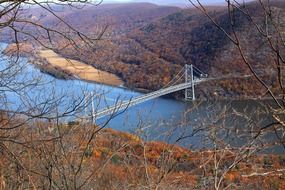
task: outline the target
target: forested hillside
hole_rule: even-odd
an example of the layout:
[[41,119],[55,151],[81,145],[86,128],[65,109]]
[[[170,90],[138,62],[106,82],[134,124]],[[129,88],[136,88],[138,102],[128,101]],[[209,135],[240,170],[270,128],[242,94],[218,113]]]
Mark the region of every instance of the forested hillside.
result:
[[[173,13],[180,10],[180,8],[172,6],[160,6],[148,3],[130,3],[126,4],[105,4],[94,6],[90,6],[86,5],[81,7],[79,6],[68,7],[62,6],[55,6],[43,12],[40,8],[35,8],[19,13],[19,18],[16,23],[20,25],[25,25],[25,27],[30,27],[35,30],[35,26],[22,22],[31,19],[33,22],[38,23],[46,27],[53,28],[57,27],[61,32],[66,32],[68,26],[61,21],[63,21],[73,28],[85,33],[86,34],[95,34],[98,32],[103,30],[101,29],[107,27],[106,36],[113,35],[124,34],[135,28],[139,28],[145,26],[153,21]],[[52,15],[50,11],[54,11]],[[53,14],[57,15],[55,18]],[[13,33],[9,31],[11,35]]]
[[[159,19],[155,20],[148,24],[134,29],[122,35],[114,37],[99,43],[99,47],[93,52],[84,51],[80,54],[76,53],[70,49],[66,49],[60,53],[68,57],[70,57],[82,60],[102,69],[115,73],[122,77],[128,87],[144,88],[151,90],[158,89],[167,83],[184,64],[193,64],[202,70],[208,73],[210,77],[217,77],[226,76],[227,80],[220,80],[204,85],[208,88],[198,87],[199,96],[206,98],[216,94],[222,97],[234,97],[255,96],[264,95],[264,90],[258,84],[256,79],[247,76],[250,72],[244,63],[237,49],[226,36],[223,32],[216,27],[208,18],[196,9],[183,9]],[[233,28],[236,32],[244,52],[248,57],[249,62],[253,65],[257,73],[263,73],[262,77],[266,77],[269,85],[274,89],[276,82],[274,76],[270,69],[273,65],[273,58],[267,43],[261,36],[255,27],[250,27],[252,24],[250,17],[245,15],[241,10],[250,10],[249,14],[257,25],[263,28],[265,19],[262,13],[262,7],[253,2],[234,11],[234,23]],[[233,35],[226,7],[207,7],[208,14],[227,32],[231,35]],[[280,1],[273,1],[272,6],[280,11],[281,16],[279,16],[284,24],[284,2]]]
[[[220,29],[215,26],[212,21],[195,8],[183,9],[167,6],[159,6],[147,3],[134,3],[132,4],[119,4],[101,5],[97,7],[87,7],[82,9],[66,11],[58,9],[58,14],[69,24],[90,34],[98,35],[107,25],[107,29],[94,48],[84,47],[79,51],[70,46],[65,47],[65,42],[58,39],[58,53],[68,58],[80,60],[103,70],[116,74],[123,79],[126,87],[154,90],[162,87],[169,82],[174,75],[186,64],[193,64],[203,71],[208,73],[210,77],[227,78],[226,80],[219,80],[206,83],[198,88],[198,96],[205,98],[216,96],[221,97],[254,97],[266,94],[254,77],[248,76],[250,73],[248,67],[244,62],[237,48]],[[262,77],[266,78],[268,85],[274,90],[276,86],[276,73],[272,72],[274,56],[271,51],[267,41],[254,26],[254,22],[262,30],[265,26],[265,18],[262,12],[262,7],[254,1],[236,8],[233,12],[233,28],[230,23],[227,7],[206,7],[209,16],[231,36],[237,35],[242,50],[248,61],[255,69],[257,74],[262,73]],[[285,1],[272,1],[271,5],[277,15],[273,15],[280,24],[280,30],[285,32]],[[42,18],[38,21],[52,26],[57,23],[44,14],[36,15],[31,12],[29,17]],[[275,28],[269,25],[269,32]],[[77,43],[81,45],[80,39]],[[280,53],[284,53],[283,48]]]

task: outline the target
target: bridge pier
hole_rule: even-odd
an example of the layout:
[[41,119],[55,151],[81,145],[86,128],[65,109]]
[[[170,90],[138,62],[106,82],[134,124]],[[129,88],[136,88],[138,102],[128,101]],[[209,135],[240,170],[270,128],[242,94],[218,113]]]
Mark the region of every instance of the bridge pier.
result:
[[191,65],[186,64],[185,67],[185,83],[191,83],[191,88],[189,88],[185,89],[185,98],[186,102],[188,100],[193,100],[193,101],[195,100],[195,96],[194,81],[194,76],[193,67],[192,63]]

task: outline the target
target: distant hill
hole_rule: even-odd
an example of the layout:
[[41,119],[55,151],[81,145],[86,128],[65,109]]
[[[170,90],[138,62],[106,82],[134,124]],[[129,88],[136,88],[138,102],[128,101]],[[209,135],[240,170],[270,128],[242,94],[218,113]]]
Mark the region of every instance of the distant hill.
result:
[[186,7],[189,5],[189,1],[187,0],[155,0],[151,1],[141,0],[132,0],[129,2],[150,2],[157,5],[169,5],[173,6]]
[[[74,28],[84,33],[96,36],[107,26],[108,27],[106,34],[113,36],[127,33],[133,29],[142,27],[158,19],[180,10],[180,8],[172,6],[160,6],[149,3],[130,3],[126,4],[101,4],[97,6],[87,6],[75,8],[72,7],[54,6],[50,8],[62,19]],[[65,32],[67,27],[58,19],[57,19],[47,11],[39,8],[31,8],[26,10],[21,14],[21,18],[26,20],[35,22],[51,28],[56,28],[61,31]],[[13,33],[11,30],[7,31],[5,29],[0,37],[6,41],[13,38]],[[25,29],[35,35],[40,35],[39,30],[35,26],[29,25],[25,25]],[[23,25],[20,23],[15,23],[15,25]],[[23,35],[20,35],[19,38],[20,40]],[[24,39],[27,39],[25,35]]]
[[[104,0],[103,3],[103,4],[110,3],[147,3],[152,3],[157,5],[161,5],[176,6],[184,8],[186,7],[190,7],[191,5],[189,1],[187,0]],[[223,0],[200,0],[200,1],[202,4],[207,6],[212,5],[224,5],[227,3]],[[238,2],[249,2],[254,0],[246,0],[240,1],[238,0]]]
[[[149,3],[130,3],[126,4],[104,4],[96,6],[87,6],[81,9],[71,8],[67,8],[57,11],[57,14],[73,27],[78,29],[83,32],[91,33],[105,26],[109,26],[109,32],[117,34],[124,33],[129,31],[135,28],[139,28],[156,20],[163,17],[180,10],[178,7],[168,6],[160,6]],[[41,18],[41,22],[47,24],[51,25],[55,25],[58,21],[48,14],[45,18],[42,14],[38,15],[38,11],[34,11],[34,16]]]

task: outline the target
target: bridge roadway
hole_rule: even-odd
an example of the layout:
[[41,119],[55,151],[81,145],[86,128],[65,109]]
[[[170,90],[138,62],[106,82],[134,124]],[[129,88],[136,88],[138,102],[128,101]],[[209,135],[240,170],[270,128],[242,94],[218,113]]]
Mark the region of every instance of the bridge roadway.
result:
[[[118,102],[114,105],[101,110],[99,110],[93,115],[94,119],[98,119],[111,114],[116,113],[123,110],[127,108],[141,103],[158,97],[171,93],[182,90],[187,88],[191,88],[192,86],[191,82],[187,83],[184,83],[172,86],[165,88],[149,93],[136,97],[130,100]],[[194,81],[194,85],[204,81],[204,79],[195,79]]]

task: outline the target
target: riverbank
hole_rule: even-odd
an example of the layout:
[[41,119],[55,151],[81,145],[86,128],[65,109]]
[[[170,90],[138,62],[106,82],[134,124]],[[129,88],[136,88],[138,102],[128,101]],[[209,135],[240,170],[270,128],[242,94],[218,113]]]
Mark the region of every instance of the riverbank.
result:
[[119,87],[123,85],[123,81],[120,78],[113,74],[103,71],[97,69],[92,66],[79,61],[64,58],[59,55],[52,50],[44,49],[38,49],[29,44],[19,44],[18,46],[14,44],[9,44],[5,50],[4,53],[8,55],[17,55],[28,58],[30,63],[34,64],[37,67],[43,72],[47,73],[57,78],[64,79],[78,79],[83,80],[88,82],[106,84],[106,85],[115,86]]
[[109,85],[114,86],[119,86],[123,84],[123,82],[120,78],[113,74],[103,71],[97,69],[91,66],[86,64],[79,61],[67,59],[62,57],[51,50],[40,50],[39,49],[38,54],[41,58],[46,59],[48,63],[55,67],[58,67],[71,73],[81,79],[86,81],[100,83]]

